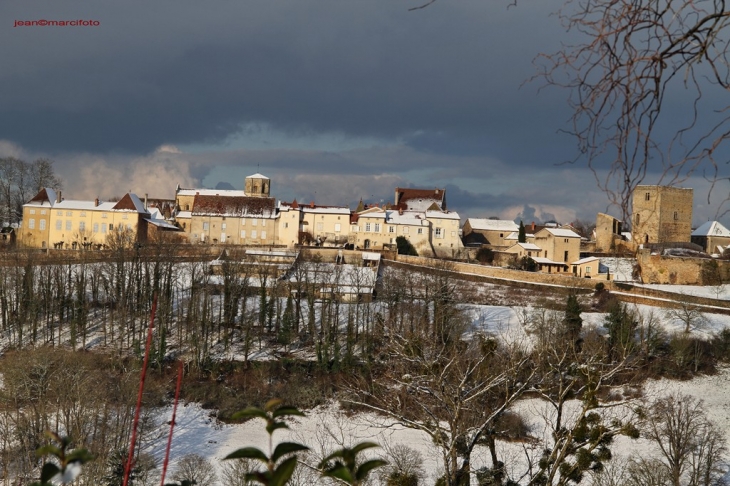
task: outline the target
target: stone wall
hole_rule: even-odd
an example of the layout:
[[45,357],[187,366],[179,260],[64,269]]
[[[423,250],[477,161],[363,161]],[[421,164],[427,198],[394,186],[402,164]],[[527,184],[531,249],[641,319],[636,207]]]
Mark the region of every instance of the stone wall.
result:
[[643,283],[660,284],[687,285],[715,285],[720,283],[730,282],[730,261],[724,260],[656,255],[658,254],[651,254],[650,250],[645,249],[639,251],[637,255],[637,262],[641,270],[641,275]]

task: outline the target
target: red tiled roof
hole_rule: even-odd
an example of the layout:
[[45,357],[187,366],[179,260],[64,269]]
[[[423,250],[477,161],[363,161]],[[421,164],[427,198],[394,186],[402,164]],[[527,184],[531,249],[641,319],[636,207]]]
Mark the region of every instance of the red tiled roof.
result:
[[248,215],[267,216],[275,214],[275,199],[271,198],[236,196],[219,196],[197,195],[194,199],[192,214],[197,215],[243,216]]
[[409,210],[409,201],[413,202],[418,201],[432,201],[436,203],[440,209],[446,209],[444,202],[445,190],[437,188],[433,189],[401,188],[395,188],[397,205],[393,206],[399,209]]

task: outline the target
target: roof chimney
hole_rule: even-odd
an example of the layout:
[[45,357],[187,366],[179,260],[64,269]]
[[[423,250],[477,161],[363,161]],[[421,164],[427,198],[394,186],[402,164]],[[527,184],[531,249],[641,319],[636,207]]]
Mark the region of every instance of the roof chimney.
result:
[[96,199],[95,197],[94,206],[97,207],[98,207],[100,202],[98,196]]
[[531,225],[531,229],[534,233],[535,229],[535,222],[533,221]]
[[148,210],[148,193],[145,193],[144,202],[144,209],[147,210]]
[[311,201],[310,204],[310,208],[315,208],[315,204],[314,201]]
[[62,193],[60,189],[57,194],[56,203],[60,203],[62,200]]

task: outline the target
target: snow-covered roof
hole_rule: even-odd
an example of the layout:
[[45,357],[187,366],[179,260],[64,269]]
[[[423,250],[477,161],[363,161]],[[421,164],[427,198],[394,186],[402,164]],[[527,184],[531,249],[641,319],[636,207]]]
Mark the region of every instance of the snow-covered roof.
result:
[[388,210],[386,213],[386,223],[400,225],[423,226],[428,226],[428,222],[424,218],[422,213],[410,211],[405,211],[401,214],[395,210]]
[[150,218],[150,219],[145,218],[145,219],[148,223],[160,228],[165,229],[180,231],[182,230],[176,226],[166,222],[166,221],[159,219],[154,219]]
[[425,212],[426,218],[435,219],[443,219],[460,220],[458,213],[451,211],[439,211],[429,210]]
[[542,249],[538,246],[532,243],[517,243],[513,246],[519,246],[524,249],[526,250],[535,251],[541,251]]
[[573,265],[579,265],[593,262],[599,260],[597,257],[587,257],[571,263]]
[[490,230],[495,231],[519,231],[519,226],[514,221],[508,220],[498,220],[474,218],[470,218],[466,220],[474,230],[481,230],[486,231]]
[[332,206],[315,206],[314,208],[305,205],[301,205],[300,207],[304,213],[329,214],[333,214],[348,215],[349,217],[350,211],[350,207]]
[[363,252],[362,255],[362,259],[365,260],[376,260],[376,261],[381,259],[381,255],[379,253],[371,252]]
[[545,228],[540,231],[546,231],[557,237],[579,238],[581,236],[571,230],[567,229],[555,228]]
[[177,191],[177,195],[186,196],[195,196],[197,195],[212,196],[244,197],[248,195],[242,190],[234,190],[212,189],[182,189],[182,188]]
[[726,237],[730,237],[730,231],[719,222],[717,221],[708,221],[699,227],[691,233],[691,236],[711,236]]
[[176,214],[176,218],[181,218],[185,219],[186,218],[188,219],[192,217],[192,212],[190,211],[180,211]]
[[246,177],[247,179],[249,178],[264,179],[269,180],[269,178],[259,173],[256,173],[252,175]]
[[[504,237],[505,240],[518,240],[519,238],[519,232],[513,232],[508,235],[509,236]],[[528,233],[525,234],[526,238],[534,238],[534,234]]]
[[532,258],[535,262],[540,264],[555,265],[565,265],[565,263],[563,262],[556,262],[547,258],[541,257],[532,257]]

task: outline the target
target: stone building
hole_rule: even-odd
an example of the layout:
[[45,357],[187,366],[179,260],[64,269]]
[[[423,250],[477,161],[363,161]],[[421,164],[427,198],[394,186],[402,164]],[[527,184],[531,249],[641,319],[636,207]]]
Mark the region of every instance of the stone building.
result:
[[701,246],[705,252],[712,254],[723,254],[730,244],[730,231],[718,221],[708,221],[692,232],[691,237],[692,242]]
[[135,194],[127,193],[119,201],[106,202],[98,200],[74,200],[62,199],[61,193],[45,187],[35,195],[30,201],[23,205],[23,221],[20,240],[23,246],[33,248],[80,249],[100,248],[119,241],[144,242],[147,238],[147,228],[151,215],[145,205]]
[[633,194],[632,225],[632,240],[638,245],[646,244],[665,243],[690,242],[693,200],[693,190],[689,188],[684,188],[650,185],[641,185],[636,187]]
[[616,218],[607,214],[602,213],[598,213],[596,218],[595,239],[595,251],[600,252],[605,252],[618,251],[625,242],[622,233],[622,222]]

